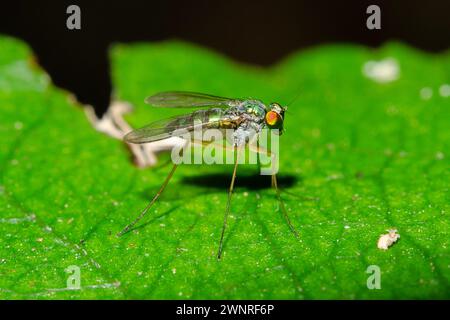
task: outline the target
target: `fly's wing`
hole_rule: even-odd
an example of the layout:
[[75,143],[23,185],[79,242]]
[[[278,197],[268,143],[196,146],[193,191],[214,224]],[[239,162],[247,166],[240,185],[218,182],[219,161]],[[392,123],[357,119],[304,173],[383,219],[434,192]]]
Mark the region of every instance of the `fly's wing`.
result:
[[190,92],[176,91],[169,91],[167,92],[162,92],[146,98],[145,102],[155,107],[180,108],[194,108],[198,107],[205,108],[221,108],[234,106],[238,104],[241,100],[237,99],[233,99],[215,96],[206,94]]
[[190,114],[178,116],[157,121],[143,127],[130,132],[124,136],[124,140],[129,143],[139,144],[152,142],[165,139],[176,136],[183,137],[187,134],[195,130],[203,130],[211,128],[235,128],[241,121],[240,117],[223,116],[219,109],[211,109],[209,110],[200,110]]

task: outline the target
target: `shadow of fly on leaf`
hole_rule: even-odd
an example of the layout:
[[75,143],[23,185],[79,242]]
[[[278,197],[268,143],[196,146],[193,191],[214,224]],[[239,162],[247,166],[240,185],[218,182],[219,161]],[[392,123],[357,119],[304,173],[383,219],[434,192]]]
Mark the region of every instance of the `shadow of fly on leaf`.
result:
[[[249,99],[236,99],[220,97],[199,93],[172,91],[170,92],[162,92],[147,98],[145,102],[155,107],[176,108],[197,108],[194,112],[154,122],[126,134],[124,140],[129,143],[138,144],[150,143],[170,138],[179,137],[184,141],[182,149],[172,153],[173,166],[159,190],[150,202],[136,218],[116,235],[121,236],[131,230],[146,214],[163,192],[180,163],[190,163],[191,157],[184,157],[187,146],[196,145],[214,149],[215,156],[222,151],[227,152],[226,161],[233,164],[233,171],[231,179],[217,254],[218,260],[222,256],[224,236],[230,211],[238,164],[245,162],[245,148],[256,155],[257,163],[261,166],[261,154],[269,160],[270,168],[261,169],[261,175],[271,175],[271,185],[275,190],[281,211],[292,233],[297,237],[299,236],[289,218],[278,188],[277,176],[278,164],[278,145],[273,149],[274,141],[278,142],[277,138],[270,141],[270,149],[261,146],[261,142],[264,133],[270,133],[271,137],[282,135],[285,112],[287,108],[277,103],[272,103],[266,106],[261,100]],[[228,144],[218,144],[217,141],[228,141]],[[205,163],[212,164],[209,160],[201,158]],[[224,156],[219,156],[218,158],[223,160]]]

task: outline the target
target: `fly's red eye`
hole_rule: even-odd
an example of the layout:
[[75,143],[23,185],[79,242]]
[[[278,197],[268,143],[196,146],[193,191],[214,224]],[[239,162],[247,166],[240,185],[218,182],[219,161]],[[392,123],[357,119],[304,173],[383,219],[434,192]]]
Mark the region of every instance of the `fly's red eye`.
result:
[[266,113],[266,117],[265,118],[267,125],[271,126],[275,126],[278,122],[280,119],[280,115],[277,113],[273,111],[270,111]]

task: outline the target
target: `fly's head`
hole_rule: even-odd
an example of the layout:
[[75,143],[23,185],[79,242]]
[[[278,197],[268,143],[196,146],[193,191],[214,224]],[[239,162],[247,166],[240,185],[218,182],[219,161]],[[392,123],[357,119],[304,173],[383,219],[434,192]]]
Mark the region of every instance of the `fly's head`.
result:
[[284,114],[286,110],[286,107],[282,107],[280,104],[276,103],[272,103],[269,105],[269,109],[266,113],[265,118],[265,123],[269,129],[277,129],[279,134],[281,135],[283,131]]

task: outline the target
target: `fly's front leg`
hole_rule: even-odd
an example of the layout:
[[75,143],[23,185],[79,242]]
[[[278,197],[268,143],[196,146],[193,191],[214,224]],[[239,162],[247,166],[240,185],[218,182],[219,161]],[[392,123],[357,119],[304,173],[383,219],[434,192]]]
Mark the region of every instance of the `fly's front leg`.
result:
[[[287,213],[287,211],[285,207],[284,202],[281,197],[280,190],[279,191],[277,180],[276,173],[272,173],[274,174],[271,174],[271,184],[272,186],[275,190],[277,198],[279,203],[280,209],[289,227],[293,234],[297,237],[299,237],[299,235],[297,231],[294,227]],[[272,161],[276,160],[275,155],[266,149],[259,146],[259,144],[258,143],[255,147],[253,144],[250,144],[249,147],[252,151],[256,152],[259,154],[264,154],[271,157]]]
[[248,144],[250,152],[254,152],[258,155],[263,155],[270,157],[270,166],[271,166],[268,170],[264,169],[261,168],[260,157],[258,156],[258,166],[259,164],[261,174],[266,175],[272,175],[276,174],[278,167],[278,159],[276,154],[259,145],[259,141],[257,139],[256,144],[256,146],[253,142]]

